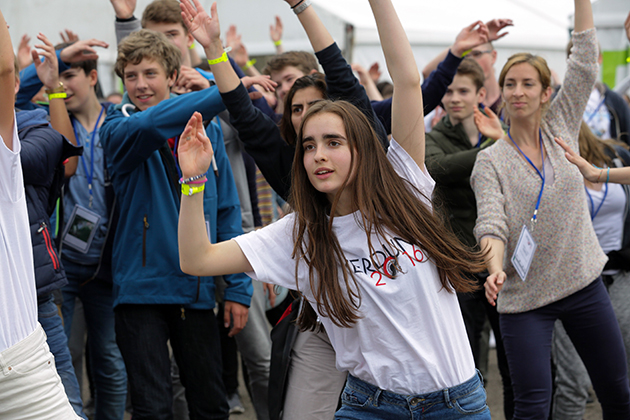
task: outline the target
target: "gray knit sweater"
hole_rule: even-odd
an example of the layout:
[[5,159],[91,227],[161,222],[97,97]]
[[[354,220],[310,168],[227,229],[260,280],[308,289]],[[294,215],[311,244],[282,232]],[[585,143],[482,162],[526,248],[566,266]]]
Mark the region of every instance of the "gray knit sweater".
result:
[[597,43],[595,29],[573,34],[574,47],[570,56],[563,86],[542,119],[541,126],[543,142],[554,173],[553,183],[546,181],[533,236],[538,246],[526,280],[522,281],[510,261],[524,224],[528,224],[533,214],[541,186],[541,179],[509,141],[502,140],[479,153],[471,177],[471,184],[477,198],[478,216],[474,232],[477,240],[487,235],[495,236],[506,244],[504,266],[508,278],[499,294],[497,308],[500,313],[519,313],[535,309],[559,300],[585,287],[600,275],[607,258],[600,247],[593,229],[586,203],[583,178],[576,167],[567,161],[562,150],[554,141],[554,137],[561,137],[575,150],[579,150],[577,142],[581,118],[597,75]]

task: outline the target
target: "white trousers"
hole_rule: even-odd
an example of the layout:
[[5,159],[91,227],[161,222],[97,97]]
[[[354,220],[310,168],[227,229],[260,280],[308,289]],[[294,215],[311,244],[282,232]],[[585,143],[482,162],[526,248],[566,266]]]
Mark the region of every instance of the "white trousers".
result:
[[46,342],[46,335],[39,323],[36,329],[27,337],[16,344],[0,353],[0,418],[4,420],[81,420],[75,413],[67,399],[61,380],[56,370],[53,356]]

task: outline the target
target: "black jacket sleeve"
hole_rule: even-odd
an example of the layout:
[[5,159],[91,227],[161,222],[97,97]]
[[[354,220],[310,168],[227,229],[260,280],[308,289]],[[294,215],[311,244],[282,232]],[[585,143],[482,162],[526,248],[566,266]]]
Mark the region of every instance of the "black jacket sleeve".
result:
[[[435,109],[439,104],[452,80],[462,59],[455,56],[449,51],[446,57],[438,66],[424,81],[422,85],[423,111],[425,116]],[[373,101],[372,106],[376,114],[383,125],[387,134],[391,134],[391,125],[392,97],[381,101]]]
[[283,199],[287,200],[289,195],[291,183],[291,172],[295,150],[294,147],[288,145],[281,136],[279,128],[275,122],[252,104],[247,91],[242,84],[232,91],[220,94],[230,114],[230,122],[238,131],[239,137],[244,144],[246,152],[251,156],[269,184]]

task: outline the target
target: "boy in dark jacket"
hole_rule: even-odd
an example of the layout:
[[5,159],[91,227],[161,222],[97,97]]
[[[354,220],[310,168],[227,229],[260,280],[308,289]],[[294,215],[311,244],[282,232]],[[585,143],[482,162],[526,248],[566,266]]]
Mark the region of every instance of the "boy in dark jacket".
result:
[[[443,204],[446,216],[454,232],[463,243],[473,248],[477,246],[473,231],[477,215],[476,199],[470,184],[470,177],[478,152],[504,136],[503,128],[491,109],[485,108],[487,115],[494,116],[495,125],[489,128],[475,125],[475,112],[479,112],[478,107],[485,100],[484,73],[480,65],[470,57],[461,62],[453,79],[442,99],[442,103],[447,115],[433,127],[432,131],[426,134],[426,166],[436,183],[435,193]],[[513,397],[510,378],[498,324],[498,315],[495,308],[488,305],[482,288],[473,294],[458,295],[469,339],[477,367],[480,361],[480,344],[481,334],[487,314],[493,328],[497,342],[497,353],[504,391],[504,410],[506,418],[512,418],[513,406]],[[485,279],[481,276],[476,276],[482,286]]]
[[[141,30],[125,38],[119,46],[116,72],[123,80],[126,90],[122,104],[111,107],[100,132],[109,171],[120,208],[120,218],[115,237],[113,257],[116,335],[128,371],[134,419],[172,419],[172,393],[168,344],[169,339],[183,381],[191,418],[228,418],[228,406],[221,377],[220,343],[213,312],[215,288],[212,278],[187,276],[180,270],[177,240],[177,225],[180,191],[178,180],[181,176],[175,158],[178,139],[193,111],[199,111],[206,121],[214,118],[224,107],[216,86],[170,99],[170,90],[178,76],[181,54],[162,34],[148,30]],[[212,242],[230,239],[242,233],[240,207],[219,127],[212,122],[206,130],[215,151],[216,169],[208,173],[203,193],[207,231]],[[232,326],[232,336],[241,330],[245,324],[252,291],[251,281],[244,274],[225,276],[228,286],[225,292],[225,323]]]

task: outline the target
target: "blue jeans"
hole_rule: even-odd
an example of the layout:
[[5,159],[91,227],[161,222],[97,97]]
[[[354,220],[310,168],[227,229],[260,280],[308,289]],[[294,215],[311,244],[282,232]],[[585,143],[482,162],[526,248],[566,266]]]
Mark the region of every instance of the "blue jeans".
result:
[[490,420],[490,412],[486,402],[486,394],[481,376],[478,372],[472,378],[461,384],[450,388],[426,394],[412,395],[404,395],[382,390],[349,374],[341,399],[342,407],[335,415],[335,420],[371,420],[390,419],[431,420],[447,420],[464,418]]
[[551,355],[552,333],[556,319],[561,320],[566,331],[587,369],[603,411],[604,419],[630,419],[630,389],[628,382],[625,351],[619,327],[607,292],[600,277],[585,288],[565,298],[537,309],[522,313],[512,314],[500,314],[501,329],[512,380],[515,398],[514,419],[546,419],[549,414],[552,391]]
[[95,411],[96,419],[101,420],[123,420],[127,391],[127,377],[122,356],[116,342],[114,323],[112,285],[100,280],[89,280],[94,274],[97,266],[83,266],[64,259],[63,263],[69,283],[62,289],[64,300],[62,311],[65,322],[65,330],[68,338],[72,329],[72,323],[75,301],[77,297],[83,302],[85,318],[88,332],[89,360],[94,388]]
[[116,336],[129,373],[130,389],[134,420],[173,420],[173,395],[171,377],[171,364],[167,342],[171,345],[174,357],[179,368],[181,384],[184,385],[190,420],[211,419],[229,420],[229,408],[222,378],[221,348],[215,316],[212,309],[204,310],[185,309],[177,305],[122,304],[115,307]]
[[66,335],[63,328],[63,324],[52,294],[43,302],[38,305],[38,320],[46,334],[46,340],[51,352],[54,356],[56,369],[60,377],[69,401],[76,414],[87,420],[87,418],[83,412],[83,408],[79,385],[74,370],[69,349]]

